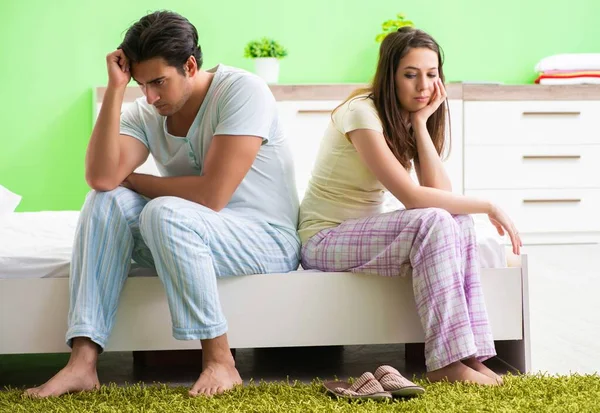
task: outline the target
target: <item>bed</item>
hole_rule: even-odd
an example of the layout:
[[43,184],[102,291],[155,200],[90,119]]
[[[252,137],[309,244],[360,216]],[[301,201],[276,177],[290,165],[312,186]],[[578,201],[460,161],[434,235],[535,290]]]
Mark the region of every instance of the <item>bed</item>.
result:
[[[232,348],[243,348],[403,343],[420,343],[425,338],[415,308],[410,277],[385,278],[359,274],[306,271],[300,269],[292,273],[245,276],[218,280],[221,299],[230,326],[229,339]],[[0,354],[53,353],[70,351],[64,342],[69,299],[68,292],[68,276],[73,237],[79,213],[75,211],[12,213],[0,223]],[[530,371],[527,256],[516,258],[507,253],[504,243],[491,232],[491,226],[476,219],[484,292],[499,357],[520,372]],[[199,341],[178,341],[172,338],[170,316],[162,285],[153,270],[133,266],[121,299],[114,330],[106,351],[121,351],[191,349],[199,348]],[[368,310],[358,312],[357,307]]]
[[[424,335],[415,307],[410,277],[387,278],[361,274],[317,272],[300,270],[289,273],[236,277],[218,280],[221,302],[230,327],[229,340],[232,348],[347,345],[402,343],[423,343]],[[69,352],[64,340],[68,307],[68,275],[73,236],[78,216],[78,211],[12,213],[8,219],[0,220],[0,354]],[[526,256],[515,257],[506,251],[505,244],[482,217],[475,216],[485,298],[499,357],[518,371],[530,372],[528,277]],[[162,285],[153,270],[133,267],[123,291],[113,332],[106,351],[198,349],[199,341],[178,341],[172,338],[170,316]],[[329,121],[330,113],[357,85],[339,85],[320,92],[311,86],[310,101],[288,101],[294,93],[304,93],[296,86],[277,86],[274,91],[286,131],[294,142],[296,128],[301,131],[302,160],[295,165],[312,165],[319,135]],[[99,113],[105,88],[94,88],[94,118]],[[138,87],[126,90],[124,107],[143,95]],[[296,172],[300,196],[308,178],[309,170],[301,168]],[[150,157],[136,172],[159,174],[153,161]],[[445,163],[453,171],[462,170],[460,151],[454,151],[454,161]],[[402,207],[393,198],[387,197],[386,210]],[[462,171],[454,182],[458,191],[462,192]],[[462,102],[452,113],[461,114]],[[312,144],[305,139],[311,136],[316,139]],[[460,137],[463,131],[455,130],[453,134]]]

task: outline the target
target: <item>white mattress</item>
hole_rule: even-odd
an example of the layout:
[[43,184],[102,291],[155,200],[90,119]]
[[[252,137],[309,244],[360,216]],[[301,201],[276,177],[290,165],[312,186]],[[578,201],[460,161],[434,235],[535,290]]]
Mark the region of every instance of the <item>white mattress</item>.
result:
[[[51,212],[35,212],[13,213],[4,218],[0,223],[0,279],[68,277],[72,246],[77,220],[79,215],[79,211],[53,211]],[[486,268],[495,268],[506,267],[506,250],[502,239],[495,233],[492,226],[479,218],[475,217],[479,248],[481,267]],[[133,265],[131,276],[148,275],[154,275],[153,270],[138,268]]]

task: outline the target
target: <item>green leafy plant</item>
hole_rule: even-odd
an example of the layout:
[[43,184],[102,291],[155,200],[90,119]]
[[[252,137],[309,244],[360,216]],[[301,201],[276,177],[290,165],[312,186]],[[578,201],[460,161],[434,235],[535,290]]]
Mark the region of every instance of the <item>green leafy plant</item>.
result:
[[407,26],[413,27],[415,26],[413,22],[409,20],[406,20],[406,16],[400,12],[396,17],[398,18],[392,20],[388,20],[382,23],[382,30],[383,32],[377,35],[375,40],[379,43],[382,42],[385,37],[389,34],[396,31],[401,28]]
[[275,40],[264,37],[259,40],[254,40],[249,42],[246,46],[244,52],[244,56],[247,58],[268,58],[268,57],[280,59],[288,55],[287,50]]

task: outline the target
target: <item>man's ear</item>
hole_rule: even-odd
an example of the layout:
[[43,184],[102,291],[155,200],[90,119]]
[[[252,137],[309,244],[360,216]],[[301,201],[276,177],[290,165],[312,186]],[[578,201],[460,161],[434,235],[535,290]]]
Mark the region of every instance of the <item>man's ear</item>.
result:
[[197,63],[195,58],[192,54],[187,60],[184,65],[184,71],[191,77],[192,77],[196,74],[198,70],[197,67]]

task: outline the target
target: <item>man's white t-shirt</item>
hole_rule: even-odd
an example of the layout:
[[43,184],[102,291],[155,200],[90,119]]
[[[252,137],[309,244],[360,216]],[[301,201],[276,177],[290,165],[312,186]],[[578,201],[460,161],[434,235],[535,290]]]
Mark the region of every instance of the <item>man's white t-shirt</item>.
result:
[[274,96],[264,81],[257,76],[246,71],[221,65],[207,71],[215,74],[209,90],[186,137],[178,137],[168,133],[166,123],[167,117],[161,116],[153,106],[148,104],[145,98],[139,98],[121,114],[120,133],[140,140],[149,150],[162,176],[179,176],[202,175],[203,163],[213,137],[217,135],[246,135],[262,137],[263,143],[251,168],[234,193],[226,208],[266,221],[287,235],[292,243],[299,245],[297,227],[299,203],[295,181],[293,159],[281,125]]

